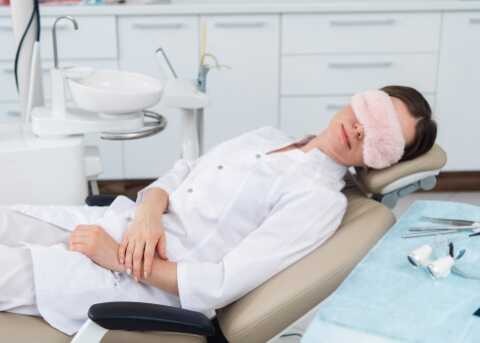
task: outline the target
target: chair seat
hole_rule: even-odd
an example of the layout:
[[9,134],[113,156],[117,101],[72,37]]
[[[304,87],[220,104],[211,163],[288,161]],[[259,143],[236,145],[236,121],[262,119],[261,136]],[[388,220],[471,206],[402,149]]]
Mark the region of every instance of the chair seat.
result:
[[[53,328],[40,317],[29,316],[0,312],[0,342],[11,343],[23,342],[42,343],[67,343],[71,341],[74,336],[69,336]],[[102,343],[130,343],[134,342],[151,343],[159,343],[163,342],[174,343],[206,343],[206,338],[201,336],[177,333],[161,332],[139,332],[117,331],[109,331],[102,340]]]

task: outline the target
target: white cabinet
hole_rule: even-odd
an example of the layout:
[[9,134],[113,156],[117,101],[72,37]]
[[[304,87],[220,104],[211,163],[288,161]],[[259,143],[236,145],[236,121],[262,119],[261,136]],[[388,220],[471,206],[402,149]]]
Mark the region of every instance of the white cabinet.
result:
[[447,165],[443,170],[452,171],[480,171],[480,159],[478,158],[480,117],[478,113],[480,106],[480,12],[453,12],[444,13],[439,68],[437,98],[436,104],[439,129],[438,143],[446,150],[448,157]]
[[[261,126],[278,124],[279,15],[210,15],[201,17],[195,16],[164,16],[120,17],[118,22],[119,36],[119,55],[120,69],[142,73],[161,79],[161,73],[154,56],[155,51],[160,47],[164,49],[178,77],[182,77],[196,79],[200,63],[200,45],[201,23],[206,23],[206,52],[215,55],[221,65],[226,65],[231,68],[211,69],[207,76],[207,92],[211,98],[211,105],[205,109],[204,124],[205,150],[215,144]],[[136,178],[155,178],[171,168],[181,153],[180,109],[167,108],[161,103],[152,108],[167,117],[168,123],[166,130],[152,137],[140,140],[123,142],[124,148],[124,177],[129,179]],[[216,64],[208,57],[205,62],[211,66]]]
[[[221,65],[226,65],[231,68],[223,67],[219,70],[215,69],[210,70],[207,77],[207,91],[211,99],[211,105],[205,109],[204,119],[205,125],[205,148],[207,149],[213,145],[265,125],[278,125],[278,94],[279,72],[279,15],[210,15],[201,17],[201,22],[206,24],[206,52],[215,55]],[[211,59],[206,59],[210,66],[215,65]]]
[[416,88],[430,99],[435,95],[441,18],[440,12],[427,13],[366,13],[344,14],[289,14],[283,16],[282,27],[281,99],[280,124],[283,129],[299,137],[304,133],[317,133],[327,127],[331,117],[335,114],[339,107],[347,105],[352,94],[362,90],[380,88],[387,85],[398,84]]
[[[158,48],[163,48],[169,59],[178,77],[197,78],[199,59],[199,25],[197,16],[123,16],[118,18],[119,42],[119,59],[120,69],[144,74],[162,80],[160,69],[155,58],[155,53]],[[181,143],[180,110],[165,107],[161,102],[151,109],[165,116],[168,121],[167,129],[151,137],[123,142],[124,152],[124,178],[128,179],[147,178],[156,178],[171,168],[176,160],[180,159],[181,151]]]

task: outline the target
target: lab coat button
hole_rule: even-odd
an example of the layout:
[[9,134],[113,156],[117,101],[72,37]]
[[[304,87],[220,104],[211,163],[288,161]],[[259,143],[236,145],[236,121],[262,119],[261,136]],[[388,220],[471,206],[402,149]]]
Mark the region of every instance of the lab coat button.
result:
[[192,187],[191,189],[190,187],[187,191],[188,193],[192,193],[193,191]]
[[223,168],[222,164],[221,166],[220,164],[217,168],[217,169],[222,170]]
[[259,155],[258,153],[255,157],[258,159],[262,158],[261,157],[260,153]]

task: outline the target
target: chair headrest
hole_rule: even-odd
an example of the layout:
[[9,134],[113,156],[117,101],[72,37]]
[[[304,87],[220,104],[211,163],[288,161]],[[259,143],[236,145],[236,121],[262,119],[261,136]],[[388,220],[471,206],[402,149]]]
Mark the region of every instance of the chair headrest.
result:
[[438,144],[434,144],[432,148],[426,153],[412,160],[400,162],[390,167],[378,170],[370,169],[365,171],[361,168],[355,168],[356,173],[355,180],[363,190],[368,193],[381,193],[392,183],[401,179],[408,178],[409,181],[417,175],[419,179],[429,175],[437,175],[447,162],[447,157],[446,153]]

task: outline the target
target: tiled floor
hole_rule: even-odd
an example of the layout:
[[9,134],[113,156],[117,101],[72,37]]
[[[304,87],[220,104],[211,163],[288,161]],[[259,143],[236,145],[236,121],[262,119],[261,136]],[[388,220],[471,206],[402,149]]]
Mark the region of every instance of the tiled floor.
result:
[[[468,203],[473,205],[480,206],[480,192],[418,192],[406,196],[406,197],[399,199],[397,205],[393,210],[397,218],[400,218],[411,205],[417,200],[431,200],[450,201]],[[288,334],[293,333],[293,336],[289,336],[281,337],[274,341],[274,343],[296,343],[301,341],[301,337],[296,334],[303,334],[308,326],[313,316],[305,320],[304,321],[288,332]]]

